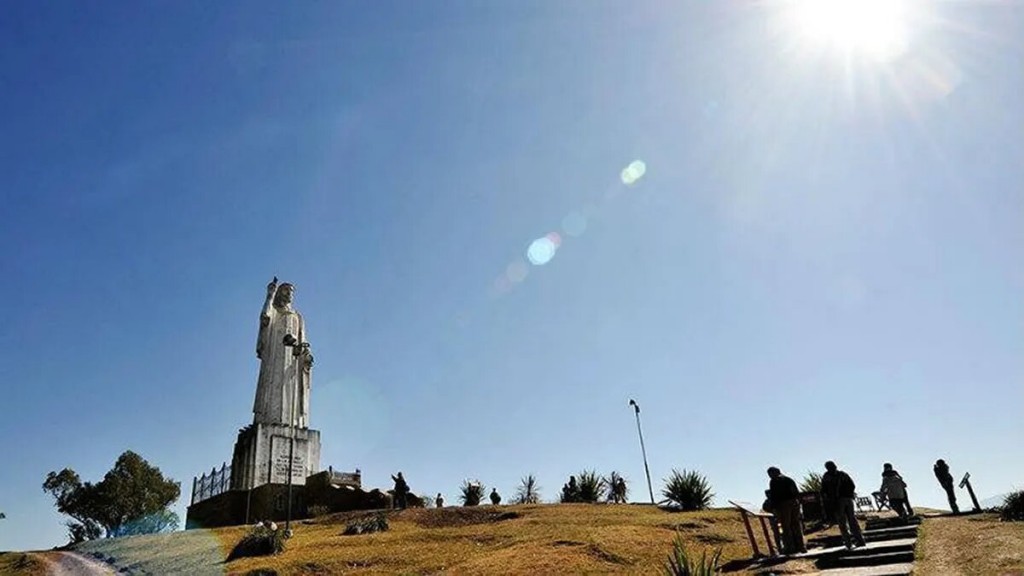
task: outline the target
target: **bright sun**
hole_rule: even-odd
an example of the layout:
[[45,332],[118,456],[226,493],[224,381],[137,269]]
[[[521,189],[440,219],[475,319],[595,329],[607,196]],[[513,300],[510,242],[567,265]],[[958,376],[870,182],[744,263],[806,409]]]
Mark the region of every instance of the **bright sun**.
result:
[[904,52],[907,46],[907,35],[904,4],[899,0],[792,0],[791,7],[795,26],[806,39],[819,43],[830,44],[848,54],[856,53],[884,60],[895,58]]

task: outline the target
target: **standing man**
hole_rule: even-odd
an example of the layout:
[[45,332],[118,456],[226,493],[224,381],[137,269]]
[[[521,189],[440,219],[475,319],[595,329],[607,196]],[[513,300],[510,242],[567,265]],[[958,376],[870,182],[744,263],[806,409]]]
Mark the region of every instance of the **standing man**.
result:
[[855,492],[855,484],[848,474],[839,470],[833,461],[829,461],[824,464],[826,470],[821,479],[821,492],[823,501],[832,506],[831,513],[839,526],[844,545],[849,549],[866,545],[862,532],[855,514],[854,504]]
[[940,458],[933,467],[934,474],[946,493],[951,510],[955,514],[959,514],[959,509],[956,501],[956,497],[954,489],[954,481],[953,477],[949,471],[949,466]]
[[410,489],[400,470],[396,476],[391,476],[394,482],[395,506],[400,509],[404,510],[407,506],[407,497]]
[[807,551],[804,541],[803,530],[800,515],[799,490],[796,484],[791,478],[784,476],[778,468],[773,466],[766,471],[770,479],[768,498],[783,531],[784,554],[806,553]]

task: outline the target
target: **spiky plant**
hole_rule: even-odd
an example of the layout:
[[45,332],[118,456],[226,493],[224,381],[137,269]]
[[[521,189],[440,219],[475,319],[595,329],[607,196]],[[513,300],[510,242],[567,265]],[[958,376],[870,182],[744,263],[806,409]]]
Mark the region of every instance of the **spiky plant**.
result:
[[460,500],[464,506],[475,506],[479,505],[484,495],[486,487],[478,481],[465,480],[460,488]]
[[536,504],[540,502],[540,488],[534,475],[531,474],[521,479],[520,484],[512,501],[515,504]]
[[1000,511],[1001,519],[1005,521],[1024,521],[1024,490],[1019,490],[1005,495]]
[[579,501],[587,503],[595,503],[601,500],[605,493],[607,487],[603,478],[593,470],[583,470],[578,474],[579,496]]
[[696,471],[680,470],[673,469],[671,474],[665,481],[665,486],[662,491],[664,497],[684,511],[704,510],[710,507],[714,496],[711,486],[706,477]]
[[707,558],[707,550],[703,551],[700,558],[691,558],[685,548],[681,535],[677,532],[673,544],[673,549],[664,568],[665,574],[669,576],[712,576],[718,571],[722,550],[718,549],[712,554],[711,558]]
[[801,492],[806,492],[821,493],[821,474],[814,472],[808,472],[805,476],[800,485],[799,488]]
[[624,478],[616,471],[613,471],[605,480],[607,488],[607,498],[608,502],[623,503],[627,502],[628,490],[628,485]]

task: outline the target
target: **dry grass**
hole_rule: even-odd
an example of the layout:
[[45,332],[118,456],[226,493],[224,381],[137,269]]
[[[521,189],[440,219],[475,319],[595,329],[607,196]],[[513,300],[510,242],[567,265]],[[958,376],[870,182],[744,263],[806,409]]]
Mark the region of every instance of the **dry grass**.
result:
[[972,516],[927,518],[922,526],[916,552],[915,573],[926,575],[934,574],[953,575],[1024,575],[1024,523],[1000,522],[996,514],[984,514]]
[[31,554],[19,552],[0,552],[0,574],[6,574],[24,576],[41,576],[47,573],[47,569],[45,563]]
[[664,564],[678,528],[692,551],[722,547],[723,561],[749,557],[750,552],[738,513],[725,510],[689,513],[671,513],[647,506],[565,504],[491,507],[406,510],[389,514],[390,531],[357,536],[341,536],[345,524],[354,514],[336,515],[298,526],[284,553],[275,557],[239,559],[223,566],[231,574],[244,574],[255,569],[271,569],[281,574],[391,573],[428,574],[443,570],[455,573],[490,574],[557,573],[654,573]]

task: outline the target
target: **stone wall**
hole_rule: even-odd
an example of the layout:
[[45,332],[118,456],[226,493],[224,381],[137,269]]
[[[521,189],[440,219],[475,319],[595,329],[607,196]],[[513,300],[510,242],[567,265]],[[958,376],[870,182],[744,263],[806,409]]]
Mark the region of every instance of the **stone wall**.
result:
[[[283,521],[287,518],[287,484],[265,484],[250,490],[231,490],[194,504],[187,509],[186,529],[207,528],[246,524],[264,520]],[[354,486],[339,486],[331,483],[331,472],[326,471],[304,478],[304,484],[293,485],[292,520],[308,518],[310,509],[316,506],[330,512],[382,509],[390,508],[392,503],[391,495],[376,489],[367,492]],[[248,520],[246,514],[248,504]]]
[[[197,503],[187,508],[186,529],[219,527],[254,523],[263,520],[284,521],[287,517],[288,486],[284,484],[266,484],[250,490],[231,490]],[[292,521],[308,517],[305,493],[305,487],[301,485],[292,485]],[[248,506],[248,522],[245,514]]]

